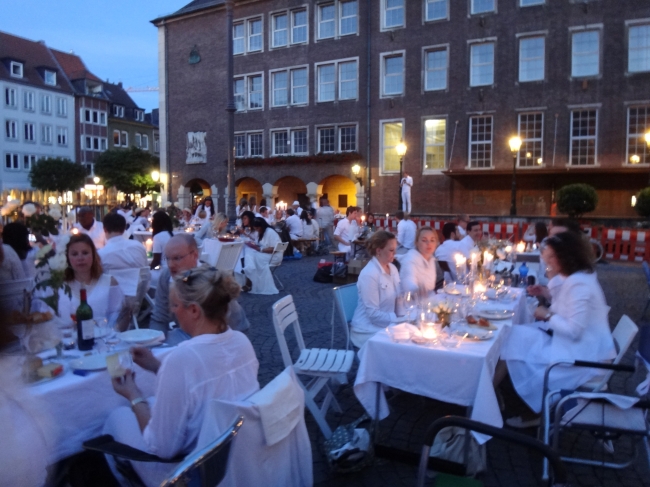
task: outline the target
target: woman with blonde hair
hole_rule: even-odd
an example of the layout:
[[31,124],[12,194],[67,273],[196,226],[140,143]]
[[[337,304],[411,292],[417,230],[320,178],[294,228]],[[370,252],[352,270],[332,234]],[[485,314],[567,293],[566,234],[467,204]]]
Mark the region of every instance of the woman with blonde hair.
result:
[[430,227],[426,226],[417,230],[415,238],[415,248],[409,250],[400,261],[401,267],[399,272],[402,284],[402,291],[418,291],[425,295],[431,293],[435,290],[437,276],[436,269],[436,261],[433,255],[438,245],[438,236],[436,231]]
[[203,225],[194,235],[197,245],[201,246],[206,238],[215,238],[224,234],[228,223],[228,217],[222,213],[216,213],[212,221]]

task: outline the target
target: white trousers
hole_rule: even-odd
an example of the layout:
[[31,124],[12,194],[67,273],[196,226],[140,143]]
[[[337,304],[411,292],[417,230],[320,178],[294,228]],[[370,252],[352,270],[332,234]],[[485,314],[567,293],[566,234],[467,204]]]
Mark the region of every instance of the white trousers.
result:
[[411,192],[410,190],[406,191],[402,190],[402,210],[406,213],[411,213]]

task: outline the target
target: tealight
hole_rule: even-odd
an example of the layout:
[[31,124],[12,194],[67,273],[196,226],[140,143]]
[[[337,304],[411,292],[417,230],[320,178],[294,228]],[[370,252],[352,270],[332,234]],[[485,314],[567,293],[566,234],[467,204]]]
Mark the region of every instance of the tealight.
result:
[[436,324],[432,322],[426,322],[422,324],[422,328],[421,330],[423,338],[430,340],[433,340],[437,338]]
[[518,243],[516,248],[518,253],[523,253],[525,250],[526,246],[525,242],[522,241]]

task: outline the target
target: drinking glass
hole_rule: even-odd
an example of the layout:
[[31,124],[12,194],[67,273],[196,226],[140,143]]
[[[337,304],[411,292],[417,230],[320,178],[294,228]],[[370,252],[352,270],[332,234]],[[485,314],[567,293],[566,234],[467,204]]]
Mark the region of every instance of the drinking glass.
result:
[[409,292],[405,292],[402,299],[406,313],[407,321],[413,321],[415,317],[415,313],[417,312],[418,302],[417,293]]

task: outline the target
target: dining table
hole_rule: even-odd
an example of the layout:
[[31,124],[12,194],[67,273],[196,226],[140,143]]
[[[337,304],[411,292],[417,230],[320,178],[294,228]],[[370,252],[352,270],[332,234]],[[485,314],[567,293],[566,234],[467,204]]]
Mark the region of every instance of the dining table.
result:
[[[377,421],[386,418],[390,413],[382,385],[441,401],[467,407],[469,418],[497,427],[503,427],[503,422],[493,384],[494,371],[503,345],[508,336],[511,326],[534,321],[532,313],[535,304],[527,301],[525,290],[520,288],[510,288],[505,299],[493,300],[480,300],[470,312],[477,316],[489,316],[503,312],[499,319],[490,318],[490,322],[497,328],[484,340],[470,340],[457,337],[455,341],[436,340],[418,344],[411,340],[395,342],[389,329],[380,330],[358,352],[360,362],[354,387],[354,393],[369,415]],[[480,443],[487,441],[490,437],[474,433]],[[447,298],[443,295],[437,295],[437,301]],[[457,297],[449,296],[453,299],[470,299]],[[442,330],[441,335],[448,333]]]

